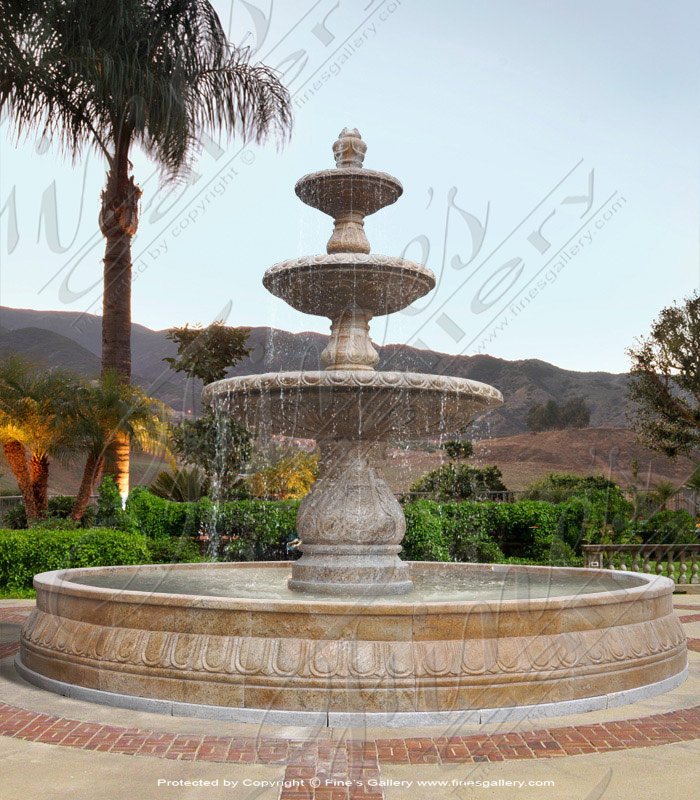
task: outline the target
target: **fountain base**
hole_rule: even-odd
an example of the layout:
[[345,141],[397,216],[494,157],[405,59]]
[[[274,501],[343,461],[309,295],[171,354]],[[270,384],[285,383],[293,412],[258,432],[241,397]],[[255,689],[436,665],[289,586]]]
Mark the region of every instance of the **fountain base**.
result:
[[296,591],[337,596],[347,595],[374,596],[406,594],[414,588],[409,576],[409,564],[398,559],[399,545],[306,545],[301,546],[303,557],[293,564],[292,572],[293,576],[288,583],[289,588]]
[[433,724],[474,713],[484,722],[506,709],[523,709],[522,714],[581,711],[638,700],[681,683],[687,666],[686,640],[672,606],[673,582],[664,577],[597,570],[496,565],[415,563],[408,565],[415,588],[410,594],[379,598],[334,598],[290,592],[286,586],[291,566],[287,563],[197,564],[79,569],[37,575],[37,607],[21,630],[20,667],[29,678],[74,696],[107,701],[125,696],[135,698],[131,707],[171,707],[171,713],[198,714],[207,705],[215,717],[254,721],[293,720],[298,711],[312,725],[316,719],[357,720],[413,719],[415,724]]

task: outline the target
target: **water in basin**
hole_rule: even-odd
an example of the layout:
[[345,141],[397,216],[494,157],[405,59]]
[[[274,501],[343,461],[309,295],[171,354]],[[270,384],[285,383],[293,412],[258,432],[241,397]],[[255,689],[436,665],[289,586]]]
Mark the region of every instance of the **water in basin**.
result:
[[[557,570],[497,570],[452,570],[448,576],[436,570],[427,573],[417,570],[411,575],[415,588],[408,594],[386,597],[335,596],[334,601],[360,600],[362,604],[388,602],[394,604],[406,604],[426,602],[523,600],[593,593],[633,588],[644,584],[645,580],[637,576],[601,572],[593,575],[583,572],[579,575],[562,574]],[[81,576],[71,576],[71,582],[101,588],[198,596],[271,600],[302,604],[309,601],[330,601],[326,594],[296,593],[286,587],[291,574],[291,562],[289,567],[211,567],[183,568],[169,565],[102,572]]]

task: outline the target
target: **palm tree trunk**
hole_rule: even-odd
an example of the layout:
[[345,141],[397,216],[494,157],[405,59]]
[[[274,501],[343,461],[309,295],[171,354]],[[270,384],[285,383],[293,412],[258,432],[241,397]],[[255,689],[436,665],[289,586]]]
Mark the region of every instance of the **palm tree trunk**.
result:
[[30,459],[29,470],[31,485],[37,516],[44,516],[48,509],[48,489],[49,461],[46,455],[39,456],[34,454]]
[[[106,186],[102,194],[102,204],[99,221],[101,230],[106,239],[104,263],[103,313],[102,324],[102,371],[114,370],[128,382],[131,376],[131,285],[132,277],[131,240],[138,227],[138,203],[142,192],[129,174],[128,138],[120,143],[107,176]],[[121,437],[116,437],[108,447],[105,459],[105,472],[113,475],[122,497],[126,498],[129,488],[129,441]]]
[[38,519],[38,515],[32,487],[32,483],[25,448],[18,440],[9,440],[3,442],[3,451],[6,459],[17,481],[20,492],[22,497],[26,515],[28,519]]
[[81,481],[74,503],[71,513],[71,519],[77,522],[81,521],[86,508],[90,500],[93,490],[104,464],[104,457],[101,456],[97,458],[90,452],[87,457]]

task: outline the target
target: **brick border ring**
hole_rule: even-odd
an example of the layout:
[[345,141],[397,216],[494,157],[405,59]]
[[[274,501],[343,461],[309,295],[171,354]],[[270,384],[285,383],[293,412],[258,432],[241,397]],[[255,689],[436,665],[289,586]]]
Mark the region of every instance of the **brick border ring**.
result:
[[585,698],[532,705],[454,711],[381,713],[377,712],[329,712],[270,710],[208,705],[139,697],[78,686],[43,676],[26,667],[17,652],[14,661],[15,669],[23,679],[41,689],[73,699],[119,708],[178,717],[195,718],[245,723],[321,727],[403,727],[498,723],[560,716],[601,710],[635,703],[660,695],[681,685],[689,675],[687,666],[680,673],[652,684],[627,690]]

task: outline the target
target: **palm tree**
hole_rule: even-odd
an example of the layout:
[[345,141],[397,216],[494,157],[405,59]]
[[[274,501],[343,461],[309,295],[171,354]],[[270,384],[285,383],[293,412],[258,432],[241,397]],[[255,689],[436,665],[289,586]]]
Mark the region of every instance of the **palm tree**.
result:
[[66,458],[70,453],[72,445],[66,422],[73,416],[78,383],[75,375],[59,370],[37,372],[33,366],[17,355],[0,363],[0,438],[5,456],[18,484],[28,519],[36,519],[44,515],[48,508],[48,484],[50,457]]
[[68,428],[67,433],[75,448],[85,454],[85,462],[81,481],[70,517],[76,521],[80,521],[104,466],[106,453],[114,438],[121,437],[130,440],[145,452],[169,454],[167,444],[169,433],[164,405],[133,385],[124,383],[117,371],[112,369],[104,372],[99,381],[83,384],[76,393],[74,418]]
[[181,468],[170,471],[161,471],[149,488],[149,492],[155,496],[177,502],[195,502],[206,496],[208,489],[208,481],[203,472],[195,467],[190,469],[186,468]]
[[667,503],[678,491],[672,482],[665,480],[659,480],[654,486],[654,495],[661,509],[665,508]]
[[[209,0],[4,0],[0,8],[0,113],[8,113],[19,137],[34,133],[57,141],[75,159],[86,148],[94,148],[107,162],[107,175],[98,222],[105,239],[102,339],[102,370],[115,370],[128,382],[131,374],[131,241],[138,227],[140,190],[131,173],[130,150],[137,144],[158,164],[169,180],[186,173],[194,158],[200,129],[219,130],[261,143],[272,135],[283,141],[291,131],[291,97],[270,68],[251,64],[248,50],[234,48],[227,39],[219,17]],[[128,491],[129,445],[123,437],[113,438],[106,468],[114,475],[123,496]]]

